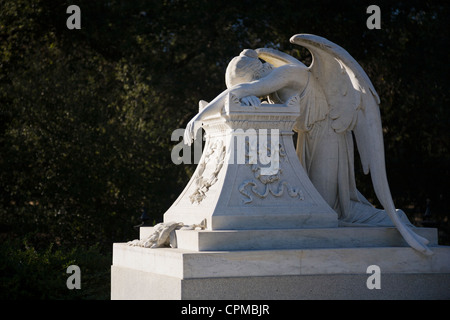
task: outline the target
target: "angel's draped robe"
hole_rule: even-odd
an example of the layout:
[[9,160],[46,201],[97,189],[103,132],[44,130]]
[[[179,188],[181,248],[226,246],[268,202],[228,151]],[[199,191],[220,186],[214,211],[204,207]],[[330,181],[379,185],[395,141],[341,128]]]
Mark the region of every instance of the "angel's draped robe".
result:
[[[300,97],[300,115],[296,122],[294,129],[298,134],[296,151],[301,163],[313,184],[325,200],[338,214],[340,226],[394,226],[388,214],[383,210],[375,208],[356,188],[354,165],[354,146],[352,132],[349,130],[338,134],[331,126],[331,120],[328,113],[328,105],[324,96],[316,93],[309,81]],[[403,211],[397,210],[398,214],[406,225],[412,226]]]

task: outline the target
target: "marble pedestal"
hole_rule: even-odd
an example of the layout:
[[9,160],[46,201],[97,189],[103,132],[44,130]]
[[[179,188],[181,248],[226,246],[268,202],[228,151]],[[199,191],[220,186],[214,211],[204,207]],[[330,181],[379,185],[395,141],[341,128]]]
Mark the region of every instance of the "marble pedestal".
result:
[[294,96],[285,105],[264,104],[257,108],[252,106],[242,106],[236,98],[229,96],[222,112],[203,121],[206,137],[205,148],[196,170],[182,193],[164,215],[164,222],[177,221],[186,224],[198,224],[204,220],[208,230],[252,229],[282,229],[328,227],[338,227],[337,214],[332,210],[313,186],[297,157],[292,139],[294,124],[299,115],[299,96]]

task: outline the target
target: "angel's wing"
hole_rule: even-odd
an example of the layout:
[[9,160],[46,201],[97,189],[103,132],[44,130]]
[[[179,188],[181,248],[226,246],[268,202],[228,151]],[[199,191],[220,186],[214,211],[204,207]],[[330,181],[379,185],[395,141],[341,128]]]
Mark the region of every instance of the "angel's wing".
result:
[[306,34],[301,34],[291,37],[290,42],[306,47],[311,53],[313,60],[309,68],[316,84],[320,86],[321,94],[324,94],[328,104],[328,114],[331,120],[331,127],[338,133],[345,132],[350,130],[354,132],[364,171],[367,175],[370,171],[373,185],[377,197],[394,224],[410,246],[426,254],[430,254],[431,250],[425,245],[429,241],[416,234],[401,221],[397,215],[390,191],[386,175],[383,138],[379,107],[380,99],[367,75],[361,67],[346,50],[324,38],[318,36]]
[[260,48],[255,50],[258,54],[258,58],[260,58],[264,60],[272,65],[276,68],[286,64],[299,64],[306,67],[302,62],[291,56],[283,52],[274,49],[268,48]]

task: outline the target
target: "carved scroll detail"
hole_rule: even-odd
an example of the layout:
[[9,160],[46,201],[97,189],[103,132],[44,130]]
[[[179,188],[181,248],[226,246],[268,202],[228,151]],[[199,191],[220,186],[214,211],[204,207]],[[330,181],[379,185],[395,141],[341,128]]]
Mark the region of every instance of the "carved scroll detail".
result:
[[[238,188],[239,192],[243,195],[242,200],[244,204],[250,204],[253,200],[252,194],[261,199],[265,199],[270,193],[275,197],[282,197],[285,193],[285,189],[290,197],[299,199],[300,200],[304,200],[303,192],[298,187],[292,187],[287,181],[281,180],[282,168],[278,170],[277,174],[271,175],[261,175],[261,167],[257,164],[246,164],[252,167],[251,168],[255,179],[245,180],[242,182]],[[284,149],[280,143],[279,150],[279,157],[284,160],[286,156]],[[263,186],[263,190],[261,193],[258,189],[258,184]],[[267,146],[268,152],[271,148]],[[252,147],[247,144],[247,147]],[[245,156],[248,157],[248,152]]]
[[[304,201],[303,193],[300,189],[291,187],[289,183],[285,181],[280,181],[276,187],[274,192],[272,188],[273,184],[271,183],[264,185],[264,192],[258,192],[257,181],[253,180],[247,180],[242,183],[239,188],[239,192],[244,195],[243,202],[245,204],[251,203],[253,201],[252,194],[262,199],[266,198],[269,194],[269,193],[276,197],[280,197],[283,196],[285,190],[287,190],[288,195],[293,198],[297,198]],[[246,186],[251,186],[250,191],[246,190]]]

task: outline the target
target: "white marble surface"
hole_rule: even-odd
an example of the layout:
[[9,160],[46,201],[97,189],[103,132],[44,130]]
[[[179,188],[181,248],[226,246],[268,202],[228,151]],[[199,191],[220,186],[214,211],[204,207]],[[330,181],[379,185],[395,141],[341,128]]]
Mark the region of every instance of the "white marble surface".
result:
[[383,273],[381,277],[381,290],[370,290],[365,286],[369,274],[346,274],[267,276],[247,277],[243,276],[228,278],[210,278],[180,279],[173,277],[144,272],[117,266],[111,268],[112,284],[111,299],[116,300],[236,300],[375,300],[450,300],[450,274],[440,273],[408,273],[402,274],[394,273]]
[[124,243],[114,243],[113,265],[130,269],[183,279],[250,276],[305,275],[332,274],[365,274],[369,265],[378,265],[384,273],[450,273],[450,247],[433,246],[434,256],[423,255],[408,247],[346,248],[320,249],[230,251],[198,252],[190,250],[165,248],[151,249],[129,246]]

